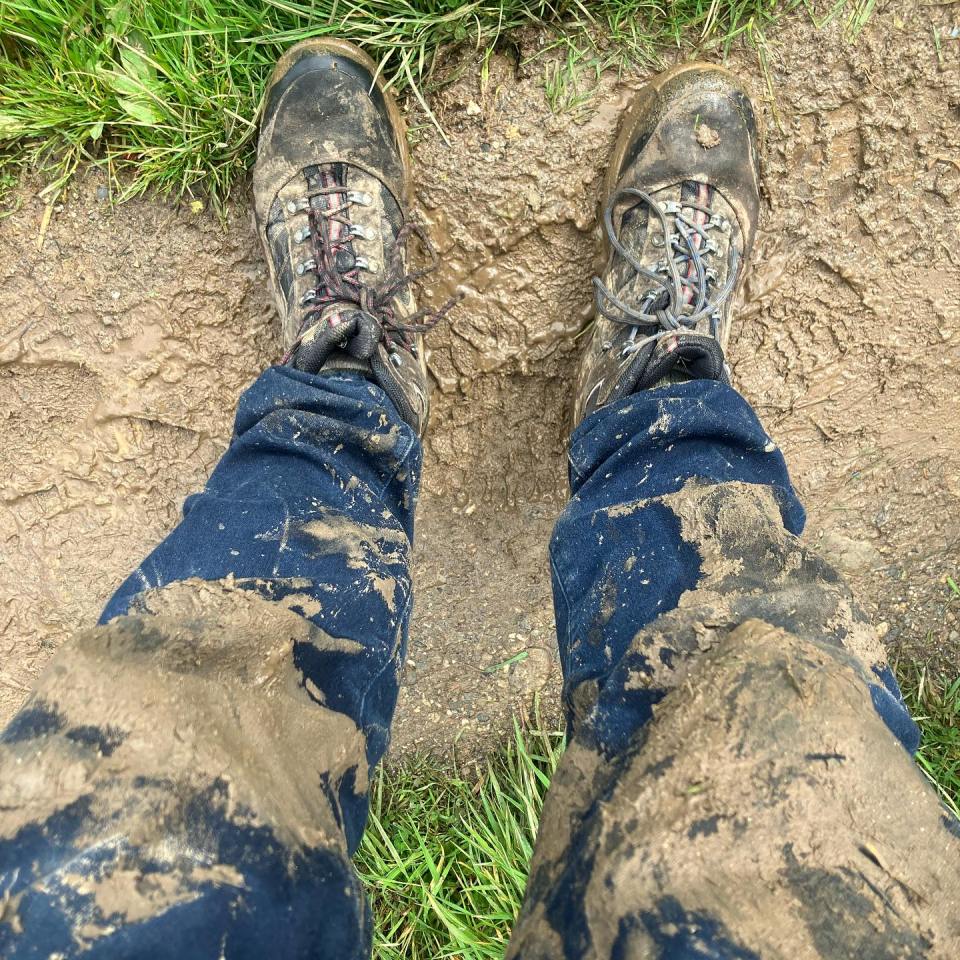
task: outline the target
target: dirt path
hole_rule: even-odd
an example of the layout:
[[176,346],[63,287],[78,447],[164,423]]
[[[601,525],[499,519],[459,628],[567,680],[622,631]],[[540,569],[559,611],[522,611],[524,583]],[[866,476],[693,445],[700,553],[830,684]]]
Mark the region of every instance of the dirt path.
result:
[[[939,62],[931,28],[952,26],[950,9],[897,1],[878,13],[854,47],[833,26],[821,32],[797,22],[778,32],[769,54],[776,114],[753,56],[735,54],[732,65],[749,80],[766,121],[764,237],[745,303],[734,328],[734,380],[757,407],[786,454],[810,513],[809,533],[854,582],[864,606],[888,625],[891,646],[956,664],[960,659],[960,627],[943,607],[945,574],[956,573],[960,492],[960,49],[946,41]],[[577,334],[590,312],[596,191],[619,111],[644,76],[605,77],[579,118],[549,114],[539,73],[519,78],[515,60],[497,56],[484,91],[474,65],[433,100],[450,148],[419,118],[418,199],[445,261],[435,297],[460,284],[473,294],[449,326],[433,334],[431,366],[437,382],[417,545],[418,601],[395,749],[469,743],[507,725],[512,703],[537,691],[553,711],[558,682],[545,547],[564,494],[564,441]],[[76,625],[90,621],[129,568],[174,524],[184,496],[199,487],[227,442],[235,396],[277,354],[276,335],[247,205],[238,202],[225,232],[208,214],[149,200],[110,208],[101,180],[92,175],[75,182],[53,213],[41,252],[37,248],[44,204],[28,189],[21,209],[0,223],[0,721],[11,714],[52,652]]]

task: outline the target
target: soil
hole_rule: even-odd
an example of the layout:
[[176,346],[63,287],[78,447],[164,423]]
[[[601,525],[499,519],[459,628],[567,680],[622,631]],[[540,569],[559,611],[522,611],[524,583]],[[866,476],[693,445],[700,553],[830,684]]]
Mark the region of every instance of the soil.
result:
[[[960,63],[956,40],[933,41],[957,19],[950,7],[897,1],[879,9],[855,42],[835,23],[819,31],[799,16],[774,32],[765,77],[752,50],[733,50],[727,62],[751,87],[765,126],[763,231],[732,335],[733,378],[782,447],[809,512],[808,537],[846,574],[867,613],[883,625],[890,651],[956,670],[960,657],[960,621],[947,602],[960,539],[960,236]],[[580,78],[591,98],[571,115],[549,112],[540,67],[495,54],[484,86],[478,64],[467,54],[444,68],[457,79],[433,93],[432,105],[449,145],[411,102],[417,202],[444,262],[431,294],[437,303],[459,286],[470,295],[450,321],[431,335],[430,369],[436,381],[416,545],[417,598],[408,667],[398,710],[393,753],[468,747],[510,727],[512,706],[538,694],[548,715],[557,715],[558,680],[546,546],[565,495],[564,453],[579,332],[589,318],[598,239],[595,202],[619,115],[647,73]],[[0,450],[0,722],[12,714],[55,649],[79,626],[90,623],[129,569],[175,524],[184,497],[200,486],[227,443],[236,395],[281,351],[247,196],[241,191],[223,226],[209,211],[149,198],[112,205],[103,176],[90,170],[72,182],[49,209],[36,181],[23,185],[0,224]],[[528,56],[543,39],[529,33],[519,45]]]

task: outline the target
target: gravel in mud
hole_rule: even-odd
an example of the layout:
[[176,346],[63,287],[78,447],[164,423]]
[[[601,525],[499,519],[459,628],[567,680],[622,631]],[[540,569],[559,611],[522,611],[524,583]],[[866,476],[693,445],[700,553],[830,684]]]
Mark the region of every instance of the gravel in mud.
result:
[[[960,657],[960,623],[945,603],[944,576],[956,572],[960,522],[960,63],[956,41],[933,42],[958,16],[951,7],[896,2],[879,11],[854,44],[834,24],[819,32],[798,19],[776,31],[768,53],[772,101],[754,53],[731,53],[731,63],[752,89],[765,126],[763,232],[733,335],[733,376],[781,445],[810,513],[808,535],[847,576],[869,614],[886,625],[890,650],[955,665]],[[438,301],[459,285],[471,294],[450,322],[431,336],[435,407],[427,448],[416,552],[417,599],[408,667],[398,710],[394,751],[469,749],[508,728],[513,704],[539,695],[547,715],[556,715],[559,681],[545,545],[565,492],[564,449],[578,332],[590,316],[597,192],[620,112],[645,74],[582,79],[593,95],[573,116],[549,113],[538,68],[519,71],[513,58],[497,55],[484,88],[473,60],[432,101],[450,145],[415,115],[417,201],[443,259],[432,294]],[[38,182],[20,191],[21,207],[0,222],[0,721],[9,718],[52,653],[77,626],[90,623],[126,573],[174,523],[184,497],[201,485],[228,440],[235,397],[278,353],[277,332],[246,198],[239,196],[224,230],[209,213],[150,199],[111,206],[97,173],[87,173],[57,199],[46,227]]]

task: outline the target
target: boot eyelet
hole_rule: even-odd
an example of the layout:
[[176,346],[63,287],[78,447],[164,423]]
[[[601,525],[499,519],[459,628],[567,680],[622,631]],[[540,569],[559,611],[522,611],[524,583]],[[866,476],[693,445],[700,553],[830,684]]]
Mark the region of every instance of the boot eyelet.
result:
[[366,240],[370,240],[374,239],[374,233],[371,229],[359,224],[351,224],[350,231],[350,235],[353,237],[357,237]]
[[311,232],[310,229],[305,227],[299,230],[294,233],[294,241],[299,244],[303,242],[311,236]]
[[298,276],[303,276],[308,271],[316,270],[316,262],[313,258],[309,260],[305,261],[298,264],[296,268],[296,272]]

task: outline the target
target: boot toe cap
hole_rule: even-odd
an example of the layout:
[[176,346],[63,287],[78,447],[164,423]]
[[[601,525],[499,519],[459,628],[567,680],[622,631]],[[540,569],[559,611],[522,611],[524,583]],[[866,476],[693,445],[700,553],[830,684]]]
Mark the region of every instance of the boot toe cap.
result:
[[294,48],[279,66],[268,88],[261,127],[257,168],[254,175],[256,193],[265,193],[271,202],[283,183],[307,167],[329,163],[348,163],[366,170],[386,185],[399,201],[405,200],[407,173],[404,133],[396,106],[375,79],[372,65],[337,49]]

